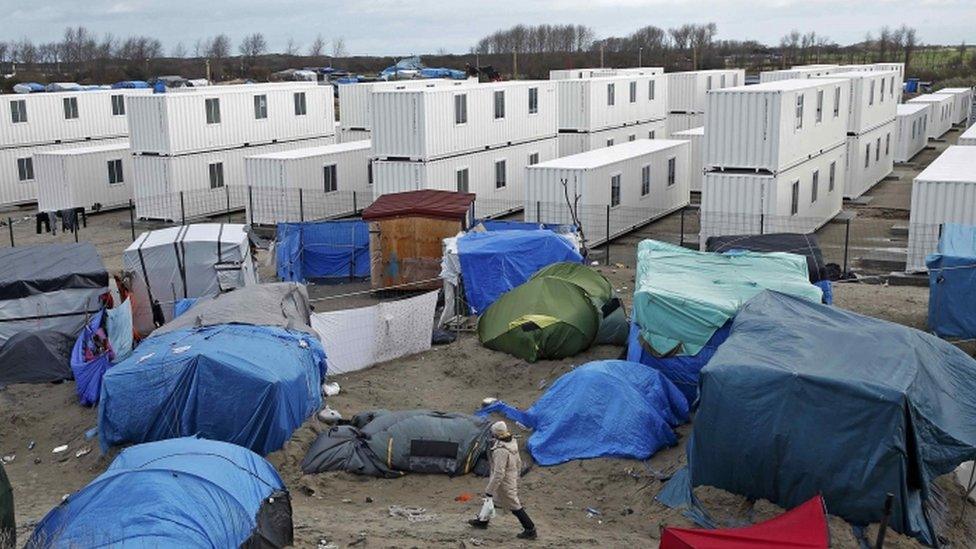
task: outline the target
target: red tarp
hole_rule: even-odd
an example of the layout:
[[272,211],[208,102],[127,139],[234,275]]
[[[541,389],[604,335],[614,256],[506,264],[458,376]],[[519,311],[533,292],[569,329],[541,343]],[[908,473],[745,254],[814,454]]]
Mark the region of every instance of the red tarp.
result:
[[796,549],[822,548],[827,549],[829,545],[829,534],[823,498],[819,495],[812,499],[777,517],[762,523],[742,528],[709,530],[699,529],[665,528],[661,538],[660,549],[728,549],[773,548]]
[[396,217],[416,216],[430,218],[455,220],[463,220],[475,199],[475,194],[435,190],[419,190],[398,193],[386,194],[381,196],[362,212],[362,218],[367,221],[372,221]]

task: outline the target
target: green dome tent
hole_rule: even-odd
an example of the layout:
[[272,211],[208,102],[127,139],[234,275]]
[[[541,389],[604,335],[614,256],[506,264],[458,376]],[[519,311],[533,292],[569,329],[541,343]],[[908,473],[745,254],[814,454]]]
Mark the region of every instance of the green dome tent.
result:
[[583,290],[599,313],[600,319],[600,326],[595,342],[599,344],[613,344],[622,345],[626,343],[628,332],[628,323],[626,313],[610,282],[598,272],[582,264],[566,262],[559,262],[542,269],[532,276],[532,279],[553,278],[574,284]]
[[14,513],[14,505],[12,489],[7,476],[2,465],[0,465],[0,548],[11,547],[16,547],[16,525]]

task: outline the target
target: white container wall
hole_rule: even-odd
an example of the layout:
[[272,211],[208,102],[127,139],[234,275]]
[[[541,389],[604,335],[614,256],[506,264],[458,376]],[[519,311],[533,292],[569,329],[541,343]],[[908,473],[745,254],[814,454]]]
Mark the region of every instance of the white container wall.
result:
[[184,218],[192,219],[243,208],[247,200],[244,159],[246,157],[292,149],[327,145],[334,143],[334,137],[322,138],[173,156],[137,155],[133,157],[135,215],[142,219],[152,219],[180,221]]
[[631,123],[665,119],[667,112],[667,77],[663,75],[620,74],[610,77],[563,80],[558,80],[558,127],[560,131],[595,131]]
[[371,140],[371,131],[367,130],[358,130],[352,129],[340,128],[336,135],[336,141],[339,143],[346,143],[358,141]]
[[304,221],[331,218],[352,214],[369,205],[372,199],[370,154],[372,146],[368,140],[347,143],[295,149],[253,156],[245,158],[245,182],[250,189],[251,197],[245,205],[248,220],[252,223],[269,225],[281,222]]
[[533,162],[543,162],[557,157],[557,138],[551,138],[487,151],[425,162],[373,160],[374,199],[383,194],[424,189],[471,192],[476,194],[475,217],[491,217],[521,209],[524,201],[524,186],[525,168]]
[[[895,118],[897,109],[896,73],[892,71],[852,72],[836,72],[825,78],[844,78],[849,80],[851,84],[850,88],[848,124],[847,131],[848,135],[859,134],[887,123]],[[824,103],[830,103],[828,99],[824,97]]]
[[906,268],[908,272],[926,271],[925,257],[937,250],[941,224],[947,223],[976,225],[976,175],[976,147],[960,146],[950,146],[914,179],[910,212],[908,250]]
[[897,109],[896,129],[897,141],[893,160],[898,163],[908,162],[925,147],[927,142],[926,127],[927,114],[929,106],[921,104],[898,104]]
[[703,250],[708,237],[714,236],[748,234],[764,234],[780,232],[812,233],[835,217],[842,210],[845,169],[845,146],[840,146],[777,175],[735,172],[705,172],[701,200],[701,228],[699,244]]
[[840,70],[839,66],[835,65],[823,65],[819,66],[799,67],[791,69],[764,71],[760,73],[760,83],[799,79],[806,79],[829,75]]
[[963,132],[960,136],[957,141],[957,145],[976,146],[976,125],[969,127],[965,132]]
[[101,144],[34,154],[34,165],[38,195],[38,212],[80,208],[91,211],[127,206],[132,196],[132,155],[127,141],[113,144]]
[[706,93],[711,90],[744,85],[745,81],[745,71],[741,69],[720,69],[718,70],[708,70],[667,73],[668,89],[668,100],[667,109],[669,113],[704,113],[706,106]]
[[[790,168],[844,143],[846,136],[850,81],[843,79],[805,79],[782,81],[709,91],[705,125],[707,129],[704,142],[705,169],[730,168],[761,170],[776,173]],[[822,96],[822,105],[817,99]]]
[[339,101],[339,117],[344,129],[353,131],[368,130],[372,129],[371,96],[373,91],[386,91],[420,89],[434,87],[455,87],[478,83],[478,78],[471,78],[464,80],[434,79],[400,80],[385,82],[371,82],[337,85]]
[[862,134],[847,137],[846,154],[847,173],[845,178],[844,197],[852,199],[860,197],[864,193],[893,172],[894,152],[896,145],[896,122],[893,120],[885,124]]
[[0,205],[8,205],[29,203],[37,200],[37,173],[34,156],[45,152],[107,144],[117,144],[126,142],[124,138],[95,140],[46,145],[0,149]]
[[664,74],[664,67],[643,67],[635,68],[588,68],[570,69],[550,70],[549,79],[554,80],[594,78],[613,76],[624,74],[635,75],[657,75]]
[[213,86],[194,91],[167,93],[130,98],[127,104],[131,129],[130,140],[133,152],[138,154],[147,153],[172,156],[182,154],[335,135],[334,97],[332,87],[309,83]]
[[968,121],[971,115],[973,98],[973,88],[942,88],[935,93],[940,94],[948,94],[954,97],[953,119],[952,120],[953,124],[963,124],[968,125]]
[[643,139],[615,146],[564,157],[530,167],[526,170],[525,205],[525,220],[537,222],[573,224],[573,217],[565,198],[567,189],[570,197],[579,197],[578,217],[589,245],[596,245],[641,226],[688,205],[690,201],[689,180],[689,144],[683,141]]
[[661,139],[666,137],[666,124],[664,120],[659,120],[592,132],[570,132],[558,134],[559,156],[567,156],[609,146],[616,145],[638,139]]
[[940,138],[951,129],[953,117],[953,108],[955,103],[955,99],[953,95],[932,94],[924,94],[911,99],[906,103],[919,103],[929,105],[929,109],[926,122],[928,139],[936,139]]
[[676,133],[703,126],[705,122],[705,117],[704,113],[669,113],[667,117],[667,130],[666,135],[670,138]]
[[703,151],[702,147],[705,127],[701,126],[696,128],[674,133],[671,138],[677,140],[687,140],[689,143],[689,158],[690,190],[694,192],[701,192],[702,188],[703,172]]
[[126,98],[149,95],[153,91],[148,89],[120,89],[116,90],[102,90],[0,95],[0,149],[12,147],[127,136],[128,132]]
[[432,160],[556,136],[557,98],[555,82],[546,81],[515,81],[464,86],[457,88],[426,88],[418,90],[378,91],[372,93],[373,130],[372,139],[375,158],[403,160]]

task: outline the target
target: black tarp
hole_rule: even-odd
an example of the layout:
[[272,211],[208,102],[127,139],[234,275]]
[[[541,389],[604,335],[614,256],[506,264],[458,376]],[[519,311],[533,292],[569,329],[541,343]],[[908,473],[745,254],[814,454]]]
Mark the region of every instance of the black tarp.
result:
[[73,379],[70,361],[74,338],[53,330],[32,330],[17,333],[7,340],[0,349],[0,386],[21,383],[43,383]]
[[88,242],[80,243],[64,243],[0,248],[0,299],[4,300],[21,298],[37,294],[72,288],[102,288],[108,286],[108,274],[94,246]]
[[14,508],[14,503],[12,489],[2,464],[0,464],[0,549],[3,549],[16,547],[16,526]]
[[807,260],[810,282],[816,282],[829,279],[827,266],[817,240],[816,236],[796,233],[773,233],[760,235],[726,235],[709,237],[706,242],[706,252],[724,252],[737,249],[758,252],[786,252],[805,256]]

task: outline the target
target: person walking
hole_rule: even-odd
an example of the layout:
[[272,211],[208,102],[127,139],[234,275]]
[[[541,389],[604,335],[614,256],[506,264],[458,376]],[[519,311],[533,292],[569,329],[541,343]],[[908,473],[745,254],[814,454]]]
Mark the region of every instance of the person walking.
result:
[[[537,532],[534,524],[520,502],[518,495],[518,481],[522,464],[517,444],[504,421],[498,421],[491,425],[492,444],[489,453],[490,476],[485,494],[486,498],[490,498],[500,507],[509,509],[521,524],[523,531],[516,536],[520,539],[533,540],[537,538]],[[469,521],[469,524],[476,528],[484,529],[488,527],[489,519],[480,517]]]

